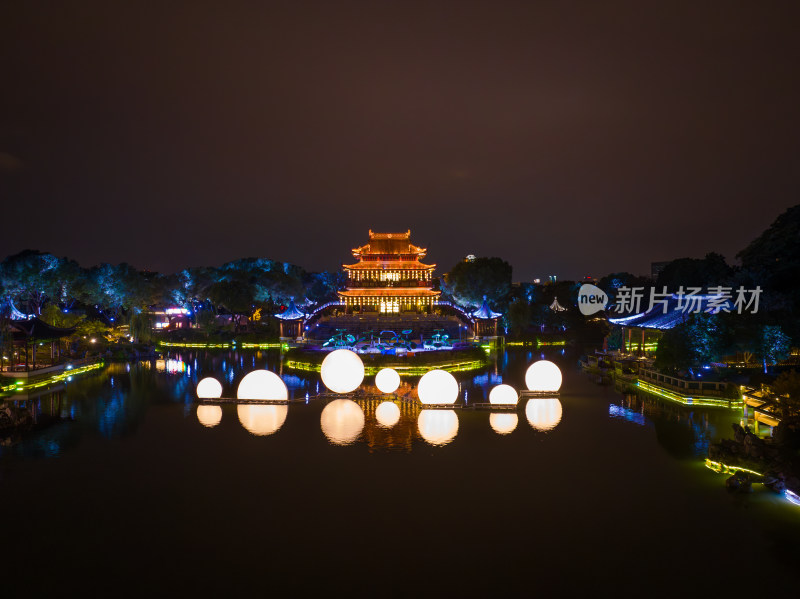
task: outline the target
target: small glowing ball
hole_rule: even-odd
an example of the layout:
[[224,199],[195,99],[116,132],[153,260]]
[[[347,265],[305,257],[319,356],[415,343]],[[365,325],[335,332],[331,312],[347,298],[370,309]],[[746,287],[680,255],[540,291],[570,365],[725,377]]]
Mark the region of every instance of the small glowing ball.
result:
[[222,394],[222,387],[220,382],[213,377],[206,377],[199,382],[196,388],[197,397],[201,399],[213,399],[220,398]]
[[562,406],[559,398],[531,398],[526,405],[526,416],[528,421],[533,428],[540,431],[549,431],[555,428],[559,423],[562,417]]
[[321,365],[321,378],[326,387],[336,393],[350,393],[360,386],[364,378],[364,366],[362,361],[356,353],[346,349],[339,349],[333,351],[326,356]]
[[560,389],[562,382],[562,374],[558,366],[552,362],[545,360],[539,360],[531,365],[526,372],[525,379],[526,385],[530,391],[543,392],[556,392]]
[[336,399],[326,405],[321,414],[320,422],[322,431],[331,443],[338,445],[346,445],[356,441],[364,427],[365,419],[363,411],[357,403],[348,399]]
[[237,392],[237,398],[244,400],[288,400],[288,390],[285,384],[278,375],[267,370],[256,370],[246,375],[239,384]]
[[490,392],[489,397],[489,401],[491,404],[504,405],[516,405],[518,401],[518,395],[516,390],[508,384],[502,384],[494,387]]
[[288,412],[288,406],[276,404],[241,404],[237,406],[237,414],[240,422],[245,429],[252,434],[258,436],[265,436],[270,435],[278,431],[284,423]]
[[199,405],[197,408],[197,417],[199,422],[205,427],[212,428],[220,423],[222,416],[222,410],[220,406],[212,405]]
[[395,403],[388,401],[382,403],[376,408],[375,415],[379,425],[387,428],[391,428],[399,421],[401,413],[399,408]]
[[418,429],[420,434],[426,442],[432,445],[439,446],[445,445],[454,439],[457,434],[459,426],[459,421],[455,410],[435,410],[425,409],[420,412],[418,420]]
[[453,375],[445,371],[436,369],[428,372],[420,379],[417,389],[419,399],[422,404],[452,404],[456,401],[459,391],[458,383]]
[[501,435],[505,435],[514,431],[518,423],[518,417],[516,413],[491,413],[489,419],[490,425],[494,431]]
[[396,370],[389,368],[385,368],[380,370],[375,377],[375,384],[382,393],[392,393],[397,390],[401,382],[400,377]]

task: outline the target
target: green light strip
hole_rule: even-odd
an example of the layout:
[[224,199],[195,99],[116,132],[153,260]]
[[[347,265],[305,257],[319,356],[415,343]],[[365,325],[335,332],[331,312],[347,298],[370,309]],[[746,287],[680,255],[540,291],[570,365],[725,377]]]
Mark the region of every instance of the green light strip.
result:
[[739,471],[743,471],[749,473],[759,476],[764,476],[760,473],[746,468],[736,466],[732,466],[719,462],[715,462],[706,457],[705,464],[706,467],[718,473],[724,473],[733,474]]
[[21,391],[35,389],[51,385],[55,383],[63,381],[71,377],[102,368],[104,365],[103,361],[80,367],[75,369],[65,370],[56,375],[44,379],[40,379],[27,384],[22,380],[18,380],[15,384],[2,387],[1,391]]
[[[384,366],[371,366],[365,365],[365,375],[373,375],[385,367],[394,368],[400,375],[411,376],[421,376],[434,369],[444,370],[448,372],[456,372],[476,370],[481,368],[485,365],[482,361],[476,360],[477,361],[461,362],[423,366],[400,366],[396,365]],[[307,371],[320,371],[321,364],[293,361],[287,361],[285,365],[288,368]]]
[[681,404],[690,406],[713,407],[724,407],[733,409],[742,407],[742,401],[723,399],[711,397],[691,397],[682,395],[652,384],[637,380],[637,386],[648,392]]
[[[234,349],[238,346],[235,342],[223,343],[187,343],[165,342],[159,342],[159,346],[201,349],[217,348],[230,349]],[[288,344],[275,342],[271,343],[243,343],[240,347],[246,349],[262,349],[275,348],[288,349]]]

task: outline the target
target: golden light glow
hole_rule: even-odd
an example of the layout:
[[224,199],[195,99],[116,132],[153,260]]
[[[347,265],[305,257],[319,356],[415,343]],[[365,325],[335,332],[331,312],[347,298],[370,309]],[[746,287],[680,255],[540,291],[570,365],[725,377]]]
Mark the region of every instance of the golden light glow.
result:
[[399,407],[394,402],[386,401],[377,406],[375,413],[376,418],[380,426],[386,428],[390,428],[399,422],[401,414]]
[[392,368],[384,368],[377,373],[375,377],[375,384],[382,393],[394,393],[398,388],[401,381],[398,372]]
[[447,444],[453,440],[458,433],[459,423],[457,413],[453,410],[435,410],[425,409],[420,412],[418,419],[418,430],[423,439],[430,444],[436,446],[442,446]]
[[489,401],[491,404],[502,405],[516,405],[518,401],[518,395],[516,390],[508,384],[502,384],[494,387],[490,392],[489,397]]
[[491,413],[489,419],[490,425],[495,432],[502,435],[508,434],[514,431],[518,424],[518,417],[516,413]]
[[205,427],[212,428],[220,423],[222,416],[222,410],[220,406],[212,405],[198,405],[196,414],[199,422]]
[[547,360],[539,360],[531,365],[526,372],[525,379],[526,385],[530,391],[543,392],[558,392],[562,383],[562,373],[557,365]]
[[348,399],[336,399],[327,404],[321,414],[320,423],[322,431],[331,443],[338,445],[346,445],[356,441],[364,428],[365,420],[363,411],[357,403]]
[[270,435],[278,431],[284,423],[288,412],[288,405],[272,404],[267,405],[261,404],[241,404],[237,406],[237,414],[240,422],[245,429],[252,434],[258,436],[265,436]]
[[458,396],[459,390],[458,382],[452,374],[443,370],[435,369],[423,375],[418,384],[417,391],[420,402],[427,405],[436,404],[454,404]]
[[555,428],[559,423],[562,417],[562,404],[558,398],[533,398],[528,400],[525,411],[528,422],[535,430],[544,431],[549,431]]
[[328,389],[336,393],[348,393],[353,391],[361,385],[365,372],[362,360],[356,353],[346,349],[339,349],[333,351],[326,356],[322,363],[320,371],[322,381]]
[[198,382],[196,389],[197,397],[201,399],[216,399],[221,397],[223,389],[220,382],[213,377],[207,377]]
[[239,384],[237,391],[237,398],[244,400],[288,400],[288,390],[285,384],[277,374],[267,370],[255,370],[246,375]]

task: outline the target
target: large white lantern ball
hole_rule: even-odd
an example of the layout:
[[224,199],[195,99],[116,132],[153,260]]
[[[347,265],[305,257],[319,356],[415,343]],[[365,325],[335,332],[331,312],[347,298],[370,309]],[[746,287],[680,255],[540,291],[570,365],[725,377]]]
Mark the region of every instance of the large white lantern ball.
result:
[[245,429],[252,434],[258,436],[265,436],[270,435],[278,431],[284,423],[286,419],[288,411],[288,405],[266,404],[241,404],[237,406],[237,414],[240,422]]
[[456,401],[459,391],[458,383],[453,375],[445,371],[436,369],[428,372],[421,378],[418,384],[417,390],[420,402],[427,405],[436,404],[452,404]]
[[363,381],[365,372],[363,363],[357,354],[347,349],[339,349],[333,351],[326,356],[321,365],[321,378],[326,387],[336,393],[350,393],[359,387]]
[[220,406],[214,405],[197,405],[197,417],[199,422],[205,427],[212,428],[219,424],[222,418],[222,410]]
[[321,429],[330,442],[337,445],[346,445],[355,441],[364,429],[365,419],[363,411],[357,403],[348,399],[336,399],[327,404],[322,412],[320,420]]
[[375,377],[375,384],[382,393],[394,393],[399,387],[401,380],[397,371],[391,368],[385,368],[380,370]]
[[526,372],[525,379],[526,385],[530,391],[539,392],[558,392],[562,383],[562,374],[558,366],[552,362],[545,360],[539,360],[531,365]]
[[512,432],[516,429],[518,422],[518,417],[516,413],[491,413],[489,419],[490,425],[495,432],[502,435],[510,434]]
[[554,429],[559,423],[562,417],[562,404],[558,398],[532,398],[527,402],[525,411],[527,419],[530,425],[536,430],[545,432]]
[[418,429],[420,434],[426,442],[432,445],[439,446],[447,444],[454,439],[458,432],[459,424],[458,416],[454,410],[440,410],[422,409],[418,418]]
[[240,383],[237,392],[237,398],[243,400],[288,400],[288,390],[285,384],[277,374],[267,370],[256,370],[246,375]]
[[196,388],[196,394],[199,399],[216,399],[221,397],[222,393],[222,386],[220,382],[213,377],[206,377],[199,382]]
[[489,397],[489,403],[497,405],[516,405],[518,401],[518,395],[516,390],[509,385],[505,384],[495,386],[490,392]]
[[392,428],[400,419],[401,413],[399,408],[394,402],[386,401],[377,406],[375,413],[375,415],[379,425],[385,428]]

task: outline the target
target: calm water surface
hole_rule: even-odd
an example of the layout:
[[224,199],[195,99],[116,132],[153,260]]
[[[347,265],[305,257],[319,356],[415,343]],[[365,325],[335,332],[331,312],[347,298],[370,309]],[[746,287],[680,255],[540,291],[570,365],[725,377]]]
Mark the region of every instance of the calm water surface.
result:
[[[199,378],[212,375],[222,379],[229,397],[246,371],[266,367],[280,372],[280,354],[263,352],[181,352],[157,364],[121,365],[11,408],[36,420],[30,431],[5,438],[0,449],[1,587],[9,596],[78,593],[89,596],[193,595],[446,596],[529,596],[544,592],[663,596],[750,590],[789,591],[800,573],[800,508],[760,489],[747,497],[726,494],[723,478],[702,466],[709,442],[728,436],[740,414],[724,410],[690,410],[644,395],[624,395],[596,385],[577,371],[572,358],[553,354],[566,374],[561,398],[520,405],[514,415],[465,410],[424,412],[405,406],[398,412],[375,401],[355,403],[312,398],[321,388],[316,373],[281,372],[295,401],[287,408],[237,408],[234,404],[199,412],[192,393]],[[526,366],[541,355],[511,350],[482,372],[460,374],[461,403],[484,402],[491,387],[503,381],[521,389]]]

